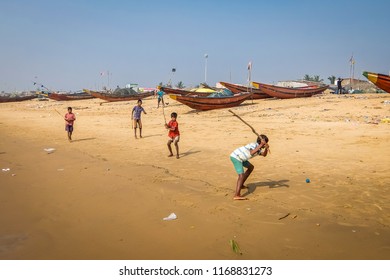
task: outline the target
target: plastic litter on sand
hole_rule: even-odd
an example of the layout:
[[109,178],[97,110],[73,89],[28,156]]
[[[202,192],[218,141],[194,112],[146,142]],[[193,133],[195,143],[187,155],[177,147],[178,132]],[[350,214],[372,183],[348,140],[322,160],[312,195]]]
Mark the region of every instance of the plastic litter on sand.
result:
[[44,148],[44,151],[48,153],[49,154],[54,152],[56,150],[53,148]]
[[166,221],[173,220],[177,219],[177,217],[175,213],[171,213],[170,215],[162,219]]

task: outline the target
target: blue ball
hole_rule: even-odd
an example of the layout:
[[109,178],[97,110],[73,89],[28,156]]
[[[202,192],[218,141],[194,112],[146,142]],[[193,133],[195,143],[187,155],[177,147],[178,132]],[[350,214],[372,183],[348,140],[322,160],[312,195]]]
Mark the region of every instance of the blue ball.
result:
[[308,177],[306,180],[306,183],[310,183],[310,179]]

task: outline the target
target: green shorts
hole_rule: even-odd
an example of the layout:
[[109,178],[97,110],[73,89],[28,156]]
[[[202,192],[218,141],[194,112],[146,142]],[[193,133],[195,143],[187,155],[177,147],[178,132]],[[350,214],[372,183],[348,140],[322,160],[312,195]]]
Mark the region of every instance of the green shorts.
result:
[[246,161],[242,162],[231,156],[230,157],[230,158],[232,162],[237,173],[238,174],[243,174],[244,172],[244,167],[248,168],[250,163],[248,162],[250,161]]

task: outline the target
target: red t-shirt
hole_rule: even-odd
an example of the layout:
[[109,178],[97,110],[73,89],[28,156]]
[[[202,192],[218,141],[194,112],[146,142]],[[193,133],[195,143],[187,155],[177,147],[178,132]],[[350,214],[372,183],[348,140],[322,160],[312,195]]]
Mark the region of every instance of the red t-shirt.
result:
[[168,137],[172,138],[176,138],[175,137],[180,135],[180,133],[178,127],[178,122],[176,121],[171,121],[173,120],[169,121],[168,126],[170,129],[168,133]]
[[72,113],[66,113],[65,118],[67,126],[68,125],[73,125],[73,124],[76,119],[75,115]]

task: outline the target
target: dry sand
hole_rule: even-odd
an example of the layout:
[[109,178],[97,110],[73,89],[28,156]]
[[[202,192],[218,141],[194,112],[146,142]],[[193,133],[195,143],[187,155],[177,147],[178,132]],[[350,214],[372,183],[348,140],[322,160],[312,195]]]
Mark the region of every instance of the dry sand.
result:
[[[326,94],[309,98],[285,100],[250,100],[233,110],[258,130],[270,138],[271,155],[264,157],[256,157],[251,160],[255,169],[248,181],[247,201],[232,201],[237,176],[229,159],[229,154],[236,148],[256,140],[251,130],[229,113],[227,109],[200,112],[171,100],[165,110],[167,116],[173,111],[177,111],[181,137],[181,159],[168,158],[167,139],[162,108],[156,109],[157,99],[145,99],[143,104],[147,114],[142,116],[144,138],[135,140],[131,129],[130,112],[136,101],[100,104],[100,99],[65,102],[35,100],[0,104],[0,169],[11,168],[0,173],[0,259],[176,259],[180,260],[279,259],[390,259],[390,151],[388,147],[390,124],[379,122],[390,115],[389,94],[364,94],[339,96]],[[54,110],[65,114],[67,106],[72,106],[77,118],[72,144],[67,141],[63,118]],[[236,240],[243,254],[235,254],[229,244],[229,240]],[[162,221],[173,211],[178,216],[178,220]],[[45,153],[44,148],[55,148],[53,153]]]

